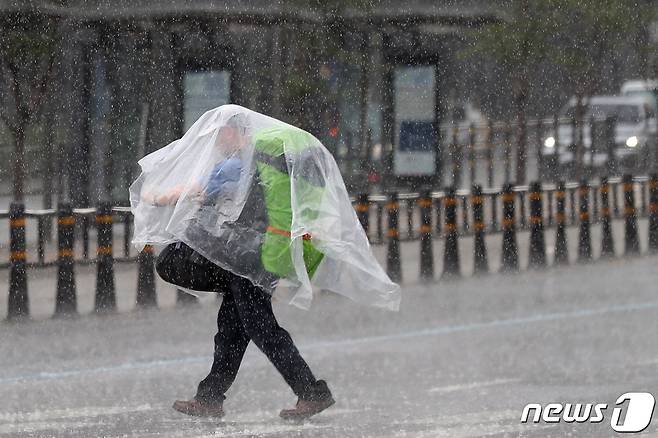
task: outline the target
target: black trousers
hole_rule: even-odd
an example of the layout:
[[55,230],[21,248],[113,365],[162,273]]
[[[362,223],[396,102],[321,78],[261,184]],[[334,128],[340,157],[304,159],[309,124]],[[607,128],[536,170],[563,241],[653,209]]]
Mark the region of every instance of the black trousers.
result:
[[156,265],[157,272],[165,281],[194,290],[199,290],[223,292],[224,296],[217,318],[218,331],[215,337],[214,361],[208,376],[199,383],[196,398],[208,402],[222,402],[225,398],[225,394],[235,379],[249,341],[253,341],[260,350],[265,354],[297,396],[303,399],[314,397],[319,389],[316,379],[299,352],[288,332],[279,325],[274,315],[269,294],[252,284],[250,280],[233,274],[220,268],[196,254],[182,243],[178,248],[170,246],[159,256]]

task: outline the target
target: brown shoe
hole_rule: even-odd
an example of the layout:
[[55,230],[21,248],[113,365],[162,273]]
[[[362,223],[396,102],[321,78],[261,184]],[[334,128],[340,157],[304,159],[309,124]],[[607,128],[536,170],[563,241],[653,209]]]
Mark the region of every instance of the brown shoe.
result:
[[335,403],[334,399],[330,397],[328,399],[320,401],[312,401],[299,399],[294,409],[285,409],[280,412],[280,417],[286,420],[304,420],[323,411]]
[[299,398],[295,408],[280,411],[280,417],[287,420],[303,420],[321,412],[334,404],[335,402],[325,380],[318,380],[310,387],[304,398]]
[[223,406],[222,403],[213,404],[200,401],[195,398],[187,401],[179,400],[175,401],[172,407],[177,411],[191,416],[206,417],[215,417],[220,418],[224,416]]

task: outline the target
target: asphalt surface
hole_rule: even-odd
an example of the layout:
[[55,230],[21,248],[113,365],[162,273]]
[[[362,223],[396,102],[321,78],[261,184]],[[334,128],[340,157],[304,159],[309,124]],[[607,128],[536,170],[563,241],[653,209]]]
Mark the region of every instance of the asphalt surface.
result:
[[[0,437],[203,437],[207,436],[326,437],[616,436],[610,425],[612,407],[623,392],[646,391],[658,396],[658,305],[656,255],[510,275],[498,275],[424,284],[415,280],[408,265],[401,312],[395,313],[364,307],[329,293],[320,293],[309,312],[277,302],[274,309],[282,325],[290,331],[317,376],[327,380],[337,402],[335,406],[302,424],[286,423],[278,418],[278,410],[294,405],[295,398],[276,371],[253,345],[249,347],[243,366],[225,404],[227,415],[223,420],[190,418],[170,409],[173,399],[190,397],[210,367],[217,302],[216,296],[204,296],[200,305],[184,308],[174,306],[174,290],[159,284],[160,310],[137,312],[132,310],[134,277],[128,265],[116,274],[120,314],[101,316],[86,314],[92,307],[89,279],[80,267],[79,283],[81,316],[74,319],[44,319],[17,324],[0,324]],[[605,420],[597,424],[553,423],[521,424],[520,417],[526,403],[608,403]],[[31,272],[31,293],[37,318],[48,318],[53,272],[47,269]],[[658,422],[654,419],[643,436],[658,436]]]

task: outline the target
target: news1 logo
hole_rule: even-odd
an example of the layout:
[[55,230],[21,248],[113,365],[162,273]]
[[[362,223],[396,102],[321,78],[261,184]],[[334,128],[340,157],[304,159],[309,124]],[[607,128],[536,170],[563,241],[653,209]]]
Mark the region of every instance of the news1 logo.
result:
[[[521,417],[521,423],[538,423],[542,420],[546,423],[601,423],[605,418],[609,406],[605,403],[594,404],[590,403],[585,404],[577,403],[551,403],[544,406],[531,402],[524,407]],[[635,433],[643,431],[651,422],[655,405],[655,400],[652,394],[644,392],[629,392],[618,397],[612,410],[610,421],[611,428],[616,432]]]

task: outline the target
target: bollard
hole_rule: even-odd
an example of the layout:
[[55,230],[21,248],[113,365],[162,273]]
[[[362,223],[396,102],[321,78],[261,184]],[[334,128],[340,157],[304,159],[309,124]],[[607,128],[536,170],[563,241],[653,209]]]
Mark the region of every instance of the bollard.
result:
[[102,203],[98,206],[95,219],[97,230],[97,275],[96,284],[95,307],[95,312],[110,312],[116,310],[116,298],[114,280],[113,237],[113,220],[111,206],[106,203]]
[[614,256],[614,242],[612,234],[611,220],[610,199],[609,197],[610,189],[608,178],[604,177],[601,181],[600,189],[601,199],[601,207],[600,211],[602,240],[601,243],[601,257],[605,258]]
[[649,243],[648,245],[650,252],[654,253],[658,252],[658,174],[652,174],[649,183],[649,212],[648,237]]
[[421,224],[420,227],[420,277],[424,280],[431,280],[434,276],[434,267],[432,241],[432,200],[429,190],[424,190],[417,202],[420,209]]
[[505,184],[502,191],[503,211],[503,218],[502,227],[503,231],[502,254],[502,261],[501,272],[514,272],[518,271],[518,249],[516,239],[515,214],[515,194],[511,184]]
[[387,272],[392,281],[399,282],[402,280],[399,242],[399,205],[397,192],[392,192],[389,196],[389,202],[385,205],[388,215],[388,225],[387,236],[388,240],[387,263]]
[[45,221],[48,220],[50,224],[50,217],[46,217],[40,214],[37,218],[37,254],[38,264],[43,266],[45,259]]
[[75,314],[77,310],[77,303],[74,264],[74,234],[75,220],[71,205],[67,203],[61,203],[58,209],[57,229],[58,241],[58,257],[57,261],[58,269],[56,300],[55,315]]
[[629,255],[634,254],[639,254],[640,251],[638,235],[637,220],[635,208],[634,189],[632,175],[627,174],[623,176],[624,206],[625,228],[625,254]]
[[369,236],[369,204],[368,193],[358,195],[357,202],[355,207],[358,219],[365,232],[366,236]]
[[137,307],[145,308],[146,307],[155,307],[157,304],[155,282],[154,263],[155,259],[153,246],[147,244],[138,255],[138,280],[136,300]]
[[455,187],[451,187],[446,190],[446,194],[444,199],[445,213],[445,238],[444,259],[442,277],[448,279],[460,276],[460,266],[458,242],[457,217],[457,201]]
[[498,207],[497,209],[498,198],[497,193],[490,193],[491,215],[491,224],[490,229],[494,232],[499,231],[498,218]]
[[592,257],[589,208],[589,187],[586,180],[582,180],[578,188],[579,198],[579,229],[578,252],[578,262],[586,262],[591,261]]
[[543,221],[542,188],[540,182],[532,182],[529,187],[530,233],[529,267],[533,268],[544,268],[546,265],[546,251]]
[[485,229],[483,204],[482,187],[476,183],[472,189],[472,194],[471,199],[473,218],[474,242],[474,274],[477,275],[488,273],[488,266],[487,251],[485,239]]
[[13,320],[25,318],[29,316],[29,306],[27,286],[26,265],[25,219],[25,208],[23,203],[11,203],[9,212],[10,232],[10,273],[7,320]]
[[565,203],[566,199],[565,183],[561,181],[557,185],[557,189],[555,193],[556,207],[556,229],[555,252],[555,259],[554,263],[557,265],[569,264],[567,241],[566,243],[566,207]]

